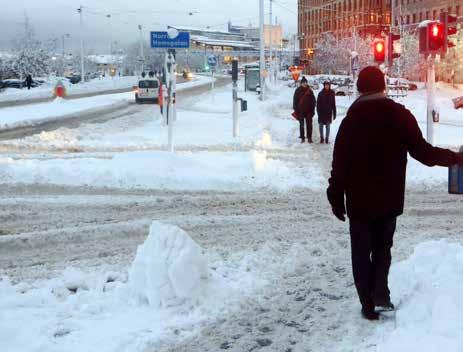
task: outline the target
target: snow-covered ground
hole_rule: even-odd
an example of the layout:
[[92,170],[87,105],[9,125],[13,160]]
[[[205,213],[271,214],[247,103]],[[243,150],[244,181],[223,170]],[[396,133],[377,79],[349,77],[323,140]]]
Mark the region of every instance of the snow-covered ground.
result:
[[[129,89],[138,83],[138,77],[134,76],[127,76],[125,77],[120,77],[96,79],[80,84],[72,84],[65,80],[62,81],[66,88],[67,94],[71,96],[74,95],[122,89]],[[60,78],[51,78],[42,85],[36,88],[30,90],[24,89],[14,89],[10,88],[0,92],[0,102],[16,101],[20,101],[34,99],[49,98],[53,97],[53,89]]]
[[461,279],[463,272],[463,245],[441,241],[425,242],[417,246],[410,258],[393,266],[390,275],[392,298],[396,303],[398,307],[395,320],[380,325],[375,334],[367,341],[364,351],[387,352],[398,352],[419,351],[426,352],[443,351],[454,352],[461,351],[463,346],[462,324],[463,303],[461,299],[463,292],[463,284]]
[[[351,276],[347,227],[333,219],[325,194],[333,145],[299,145],[297,123],[290,117],[293,90],[284,85],[271,86],[268,101],[262,104],[254,93],[239,92],[248,101],[249,111],[240,115],[240,138],[232,138],[231,91],[230,86],[179,102],[174,141],[177,153],[166,153],[167,132],[157,108],[146,105],[126,116],[118,116],[102,123],[66,128],[0,143],[0,217],[3,221],[0,245],[0,351],[54,351],[91,350],[97,343],[101,351],[156,352],[251,351],[390,352],[410,350],[431,351],[460,351],[462,345],[459,318],[463,313],[459,298],[463,287],[458,284],[463,265],[463,249],[461,236],[463,203],[459,197],[446,194],[447,172],[446,168],[428,168],[409,160],[407,209],[398,226],[391,279],[393,298],[399,309],[396,318],[375,324],[362,320]],[[454,110],[450,99],[463,93],[443,86],[438,92],[442,124],[437,129],[437,144],[454,148],[463,142],[462,112]],[[424,132],[425,90],[418,90],[402,101],[417,117]],[[352,99],[338,96],[338,118],[333,125],[333,138]],[[148,231],[153,220],[178,226],[187,232],[157,223]],[[172,297],[177,304],[160,307],[152,302],[170,302]],[[314,137],[319,135],[315,120]]]
[[[97,113],[104,110],[122,108],[134,101],[134,94],[130,92],[128,93],[111,94],[73,100],[61,99],[58,98],[51,102],[14,107],[0,108],[0,130],[5,129],[9,129],[21,126],[31,126],[48,121],[58,120],[60,118],[66,118],[73,117],[78,118],[80,113],[88,113],[92,112]],[[192,81],[178,84],[178,91],[210,83],[212,78],[202,76]],[[84,84],[82,89],[86,89]]]
[[[156,153],[140,158],[140,154],[130,152],[164,150],[167,144],[167,129],[164,125],[159,110],[151,107],[102,124],[89,124],[77,129],[62,128],[0,145],[8,145],[8,149],[46,151],[78,151],[89,153],[87,158],[79,154],[80,160],[39,160],[17,161],[10,159],[2,159],[4,182],[46,183],[82,185],[94,183],[94,180],[103,179],[111,186],[180,189],[194,188],[215,189],[220,185],[229,184],[231,188],[237,188],[232,175],[238,180],[247,179],[255,186],[302,185],[321,190],[326,187],[326,179],[321,176],[326,171],[320,166],[319,159],[329,168],[331,147],[316,145],[298,145],[298,124],[290,118],[292,89],[283,85],[272,87],[267,104],[262,104],[254,93],[240,93],[248,102],[249,111],[240,115],[240,136],[235,139],[232,135],[231,94],[229,87],[181,102],[175,126],[174,142],[177,148],[189,153],[167,157],[163,154]],[[442,124],[436,128],[437,144],[457,149],[463,141],[462,111],[454,111],[448,89],[439,90]],[[408,178],[409,185],[428,188],[438,186],[445,190],[448,174],[445,168],[428,168],[410,158]],[[425,90],[419,90],[402,101],[416,115],[424,134],[426,129],[424,112]],[[259,179],[250,162],[257,154],[252,150],[268,150],[267,161],[262,168],[268,182]],[[347,97],[337,97],[339,118],[332,125],[332,135],[336,134],[343,116],[353,100]],[[196,171],[205,170],[196,174],[189,172],[187,177],[178,171],[181,164],[188,165],[203,165]],[[310,172],[298,170],[300,160],[288,156],[292,153],[304,158],[311,164]],[[51,110],[42,109],[34,112],[39,116],[49,115],[55,106],[61,106],[62,102],[46,104]],[[222,172],[230,168],[228,152],[245,152],[234,156],[234,169],[240,172]],[[195,154],[199,151],[216,151],[216,169],[212,168],[211,156],[206,154]],[[117,171],[120,167],[119,159],[133,166],[126,174]],[[0,114],[12,114],[31,107],[0,109]],[[97,105],[96,99],[103,104],[110,103],[106,97],[88,98],[89,104]],[[198,175],[212,175],[204,178],[212,182],[191,183],[191,179],[198,179]],[[77,110],[85,105],[70,101],[63,104],[72,111],[74,104]],[[144,169],[144,162],[165,166]],[[277,170],[285,170],[286,166],[297,171],[287,171],[277,176]],[[114,100],[128,99],[128,95],[115,95]],[[159,174],[170,174],[168,183]],[[316,120],[314,126],[314,136],[318,134]],[[51,167],[55,172],[48,176]],[[279,161],[279,167],[272,167]],[[105,153],[103,157],[96,153]],[[224,167],[217,167],[222,162]],[[102,172],[109,177],[102,177]],[[300,182],[293,182],[296,177]],[[454,96],[461,92],[455,91]],[[169,168],[172,172],[166,173]]]
[[187,152],[173,154],[166,152],[145,152],[123,153],[107,159],[97,158],[82,158],[62,160],[15,160],[11,158],[0,160],[0,180],[4,183],[47,184],[74,186],[88,185],[94,187],[105,187],[135,189],[205,190],[240,190],[269,187],[284,190],[296,187],[321,187],[324,181],[323,176],[318,168],[306,170],[291,168],[281,161],[268,158],[266,152],[252,151],[254,152],[199,152],[195,153]]

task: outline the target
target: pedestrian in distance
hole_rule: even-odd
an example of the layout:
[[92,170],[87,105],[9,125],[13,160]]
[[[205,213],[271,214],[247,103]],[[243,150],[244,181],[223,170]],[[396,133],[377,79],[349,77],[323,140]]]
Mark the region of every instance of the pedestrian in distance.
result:
[[[336,119],[336,109],[335,94],[331,87],[330,82],[326,81],[323,84],[324,88],[319,92],[317,99],[317,111],[318,119],[320,134],[320,143],[323,144],[324,143],[329,144],[330,130],[330,126],[332,121]],[[326,128],[326,135],[323,133]]]
[[294,111],[293,115],[298,119],[300,126],[300,135],[301,143],[304,143],[307,137],[308,143],[313,143],[312,139],[313,121],[313,117],[315,114],[316,101],[315,96],[312,90],[308,85],[308,80],[304,77],[302,77],[300,86],[296,90],[294,94],[293,101],[293,107]]
[[25,81],[27,89],[30,90],[32,86],[33,80],[31,75],[29,73],[26,77]]
[[435,147],[426,142],[415,118],[410,111],[385,96],[385,82],[383,73],[377,67],[367,67],[360,72],[357,84],[358,91],[361,95],[350,107],[345,118],[342,122],[335,142],[332,171],[327,194],[334,215],[341,221],[345,221],[346,209],[350,222],[350,228],[352,267],[355,284],[361,305],[363,317],[370,320],[378,320],[380,310],[394,310],[388,285],[388,276],[391,263],[391,252],[397,217],[403,214],[407,157],[407,152],[415,159],[428,166],[442,166],[463,165],[463,154]]

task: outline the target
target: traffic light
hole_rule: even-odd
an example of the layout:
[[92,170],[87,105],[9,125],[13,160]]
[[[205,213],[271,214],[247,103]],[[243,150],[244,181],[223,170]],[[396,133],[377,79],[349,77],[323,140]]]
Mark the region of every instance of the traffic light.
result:
[[432,51],[437,51],[443,48],[444,46],[444,37],[445,39],[444,31],[444,27],[442,23],[436,22],[435,23],[431,23],[429,26],[428,35],[429,50]]
[[395,58],[399,58],[401,56],[400,52],[395,52],[394,47],[394,43],[399,40],[400,40],[401,36],[398,34],[389,33],[388,38],[388,61],[390,66],[392,66],[393,62],[393,61]]
[[383,39],[376,39],[374,42],[374,48],[373,46],[374,52],[374,58],[376,62],[380,63],[384,63],[386,58],[386,53],[385,40]]
[[420,52],[427,55],[431,53],[435,54],[442,50],[444,46],[444,25],[438,21],[432,21],[427,23],[419,28],[420,42]]
[[447,12],[443,12],[440,16],[440,20],[443,26],[444,41],[443,46],[443,52],[444,56],[447,52],[448,48],[455,47],[455,43],[451,42],[448,37],[451,36],[456,35],[458,31],[457,26],[458,17],[453,15],[451,15]]

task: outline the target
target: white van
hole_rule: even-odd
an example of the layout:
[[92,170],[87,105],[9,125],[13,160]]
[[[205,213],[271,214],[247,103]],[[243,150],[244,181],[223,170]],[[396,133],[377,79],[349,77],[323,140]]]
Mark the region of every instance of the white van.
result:
[[159,89],[160,83],[158,79],[154,78],[144,79],[139,81],[137,86],[135,90],[135,97],[136,103],[151,102],[156,104],[158,103]]

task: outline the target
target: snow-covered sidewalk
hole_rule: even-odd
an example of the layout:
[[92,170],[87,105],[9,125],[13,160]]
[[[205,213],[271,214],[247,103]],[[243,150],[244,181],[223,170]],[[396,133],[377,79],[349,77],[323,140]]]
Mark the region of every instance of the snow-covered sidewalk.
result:
[[212,153],[208,152],[192,153],[144,152],[122,153],[110,158],[87,158],[40,160],[15,160],[8,158],[0,159],[0,183],[47,184],[74,186],[87,186],[99,188],[110,187],[128,189],[198,190],[240,190],[270,187],[274,189],[286,190],[296,187],[306,187],[321,188],[324,181],[319,168],[315,167],[311,170],[304,170],[267,157],[267,152],[244,152]]

